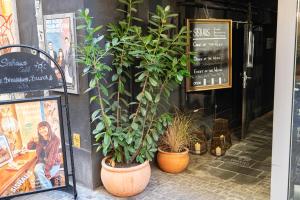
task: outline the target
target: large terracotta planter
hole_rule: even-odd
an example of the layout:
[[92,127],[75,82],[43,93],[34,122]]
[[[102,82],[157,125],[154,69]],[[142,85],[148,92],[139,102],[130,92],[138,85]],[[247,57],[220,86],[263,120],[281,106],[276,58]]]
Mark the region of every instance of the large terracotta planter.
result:
[[187,148],[185,152],[180,153],[176,153],[166,152],[158,148],[158,153],[157,158],[158,164],[161,170],[162,170],[169,173],[179,173],[185,170],[187,167],[189,163],[189,151]]
[[114,168],[107,165],[105,161],[106,161],[107,157],[105,157],[102,161],[101,178],[104,186],[106,190],[110,193],[115,196],[122,197],[128,197],[136,195],[140,193],[145,189],[149,182],[151,174],[151,170],[150,166],[149,161],[144,162],[144,163],[137,166],[126,168]]

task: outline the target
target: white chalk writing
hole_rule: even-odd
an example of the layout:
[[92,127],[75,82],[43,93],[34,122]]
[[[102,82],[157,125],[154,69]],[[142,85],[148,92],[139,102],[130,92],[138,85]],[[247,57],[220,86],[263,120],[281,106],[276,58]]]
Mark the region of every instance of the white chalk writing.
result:
[[15,59],[9,60],[8,58],[4,58],[2,59],[1,59],[0,63],[0,67],[23,67],[27,65],[27,61],[19,61]]

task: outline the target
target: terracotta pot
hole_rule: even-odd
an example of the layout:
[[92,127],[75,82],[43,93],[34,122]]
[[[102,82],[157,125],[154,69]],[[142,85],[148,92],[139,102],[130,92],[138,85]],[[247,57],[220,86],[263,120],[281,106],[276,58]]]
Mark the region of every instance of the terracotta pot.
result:
[[106,164],[106,159],[109,157],[105,157],[102,161],[101,178],[104,186],[106,190],[110,193],[115,196],[122,197],[128,197],[136,195],[140,193],[145,189],[149,182],[151,174],[151,170],[150,166],[149,161],[144,162],[144,163],[137,166],[126,168],[115,168],[111,167]]
[[161,170],[162,170],[169,173],[179,173],[185,170],[187,167],[189,163],[189,151],[186,147],[186,151],[179,153],[166,152],[158,148],[158,153],[157,158],[158,164]]

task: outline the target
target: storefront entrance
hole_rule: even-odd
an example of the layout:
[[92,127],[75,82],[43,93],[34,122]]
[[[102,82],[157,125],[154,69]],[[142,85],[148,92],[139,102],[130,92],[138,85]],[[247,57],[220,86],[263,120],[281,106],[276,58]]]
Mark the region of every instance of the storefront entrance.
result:
[[[179,176],[188,183],[186,188],[182,189],[184,194],[204,194],[203,199],[270,199],[271,170],[272,156],[274,87],[275,67],[277,10],[276,6],[269,10],[259,7],[260,3],[252,1],[250,8],[248,2],[238,4],[230,1],[226,4],[208,4],[196,2],[179,4],[179,9],[184,13],[181,19],[186,18],[192,19],[205,18],[233,19],[232,40],[232,88],[214,90],[187,92],[182,87],[179,93],[180,99],[180,107],[188,114],[198,115],[198,122],[202,127],[206,127],[206,132],[210,132],[207,141],[208,153],[201,155],[192,155],[190,166],[185,174]],[[214,131],[216,119],[223,119],[227,121],[232,138],[232,145],[223,156],[219,157],[210,154],[214,147],[212,140],[216,137]],[[227,5],[231,6],[235,9],[228,9]]]
[[[216,18],[221,19],[233,19],[232,32],[232,87],[228,89],[223,89],[192,92],[188,92],[182,87],[179,92],[179,103],[173,100],[172,103],[189,112],[195,111],[199,111],[203,112],[207,119],[223,118],[228,120],[230,129],[234,131],[234,135],[240,139],[246,138],[248,134],[250,122],[256,118],[261,116],[273,110],[274,94],[275,61],[276,43],[276,22],[277,24],[276,6],[269,10],[264,10],[263,7],[257,9],[258,3],[254,1],[250,10],[247,3],[236,4],[236,2],[232,2],[232,6],[240,9],[229,9],[223,4],[214,5],[214,3],[208,4],[195,2],[191,3],[178,3],[177,7],[181,14],[180,18],[184,25],[186,18],[191,19]],[[262,16],[260,12],[265,13]]]

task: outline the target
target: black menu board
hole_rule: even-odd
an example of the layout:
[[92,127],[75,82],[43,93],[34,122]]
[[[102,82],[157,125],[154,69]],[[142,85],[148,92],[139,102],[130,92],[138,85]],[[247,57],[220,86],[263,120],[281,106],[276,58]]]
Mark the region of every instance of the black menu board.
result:
[[188,37],[188,44],[187,53],[193,52],[195,54],[189,58],[194,60],[188,61],[188,66],[191,76],[192,77],[187,78],[186,85],[187,92],[219,89],[232,87],[232,20],[207,19],[209,20],[201,19],[187,19]]
[[62,83],[59,78],[55,71],[49,64],[49,63],[42,59],[38,55],[34,55],[30,53],[20,52],[14,52],[6,54],[0,56],[0,71],[1,69],[0,78],[0,94],[6,93],[21,92],[28,92],[38,90],[46,90],[61,87]]

